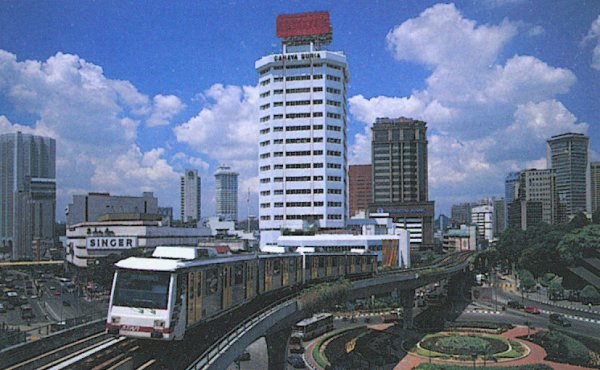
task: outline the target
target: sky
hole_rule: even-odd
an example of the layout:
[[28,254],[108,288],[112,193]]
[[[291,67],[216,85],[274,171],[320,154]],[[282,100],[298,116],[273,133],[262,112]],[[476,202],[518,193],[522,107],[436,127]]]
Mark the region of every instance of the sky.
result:
[[258,1],[59,1],[4,0],[0,2],[0,133],[20,131],[56,138],[57,148],[57,218],[64,221],[64,209],[74,195],[98,190],[116,195],[140,195],[144,191],[154,191],[160,206],[170,206],[179,215],[179,176],[186,168],[197,168],[202,179],[202,216],[214,215],[214,173],[219,164],[227,164],[239,173],[239,218],[257,214],[258,93],[255,60],[281,50],[275,31],[276,15],[328,10],[333,28],[333,42],[326,49],[343,51],[347,55],[350,74],[348,89],[348,156],[351,165],[370,162],[370,128],[376,117],[410,117],[428,122],[429,198],[436,202],[436,214],[449,214],[452,204],[503,195],[505,174],[527,168],[546,168],[546,139],[562,132],[579,132],[590,136],[590,160],[600,160],[600,0],[565,1],[476,0],[447,3],[420,0]]

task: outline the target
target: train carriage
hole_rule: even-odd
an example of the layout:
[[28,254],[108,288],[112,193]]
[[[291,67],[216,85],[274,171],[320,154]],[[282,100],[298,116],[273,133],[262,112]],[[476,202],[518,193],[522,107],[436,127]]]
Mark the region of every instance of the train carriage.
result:
[[291,287],[303,283],[299,277],[297,271],[301,261],[301,256],[298,254],[293,254],[272,254],[258,255],[258,293],[263,294],[283,288]]

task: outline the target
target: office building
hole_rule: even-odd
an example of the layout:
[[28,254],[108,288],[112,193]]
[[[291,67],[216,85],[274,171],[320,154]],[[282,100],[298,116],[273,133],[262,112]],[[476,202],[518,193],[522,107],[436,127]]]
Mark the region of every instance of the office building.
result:
[[182,222],[189,223],[194,223],[200,221],[201,215],[201,181],[197,170],[186,169],[184,174],[180,179],[180,218]]
[[505,202],[503,198],[498,199],[493,199],[494,213],[494,235],[499,236],[506,228],[506,222],[507,218],[505,216]]
[[217,170],[214,175],[215,176],[216,206],[216,216],[225,221],[237,221],[238,213],[238,173],[232,171],[230,167],[222,165]]
[[140,196],[116,196],[109,193],[92,192],[85,195],[73,195],[73,201],[67,206],[66,215],[67,225],[72,225],[84,222],[96,221],[102,216],[109,214],[142,213],[143,214],[158,214],[158,199],[154,196],[152,192],[145,192]]
[[472,223],[477,226],[477,235],[478,241],[485,240],[489,242],[493,241],[494,237],[494,208],[492,204],[483,204],[472,207],[471,214]]
[[350,212],[348,216],[353,217],[360,211],[368,210],[369,203],[371,202],[372,184],[372,166],[368,164],[364,165],[350,165],[348,170],[349,188],[349,208]]
[[556,179],[554,169],[529,169],[519,172],[519,181],[517,187],[517,200],[522,201],[527,201],[540,202],[542,208],[541,221],[550,224],[556,223],[557,217],[557,204],[558,202],[556,188]]
[[[56,198],[55,169],[56,156],[55,139],[18,132],[0,135],[0,245],[10,250],[12,260],[40,258],[44,251],[53,248]],[[34,244],[36,249],[34,254]]]
[[372,202],[369,207],[370,214],[377,214],[392,218],[399,227],[407,229],[410,233],[411,249],[424,249],[433,248],[433,230],[434,202],[428,200],[428,172],[426,122],[401,117],[396,119],[382,118],[377,118],[372,128],[372,165],[373,181]]
[[461,203],[459,204],[452,205],[451,210],[451,223],[456,225],[469,224],[471,223],[471,213],[472,203]]
[[556,189],[559,202],[563,203],[565,215],[559,216],[561,222],[568,221],[569,218],[580,212],[585,212],[587,209],[587,182],[588,160],[588,150],[589,138],[583,134],[577,133],[566,133],[553,136],[547,141],[548,147],[548,156],[547,160],[551,167],[555,171],[556,181]]
[[505,185],[504,208],[504,224],[506,228],[509,227],[508,217],[510,204],[515,200],[517,196],[516,192],[517,186],[519,182],[519,172],[509,172],[505,179]]
[[509,208],[509,215],[508,219],[510,228],[525,230],[529,227],[537,225],[543,222],[543,205],[541,201],[529,201],[519,198],[512,202]]
[[591,196],[591,207],[592,213],[597,213],[600,209],[600,162],[592,162],[590,166],[590,170],[591,190],[590,194]]
[[282,44],[282,52],[265,56],[256,61],[255,67],[259,77],[259,215],[261,247],[275,246],[282,230],[301,230],[310,226],[331,229],[343,228],[348,214],[347,197],[347,142],[346,87],[348,80],[348,66],[343,52],[326,50],[322,47],[331,42],[332,36],[328,12],[317,12],[277,16],[277,34]]

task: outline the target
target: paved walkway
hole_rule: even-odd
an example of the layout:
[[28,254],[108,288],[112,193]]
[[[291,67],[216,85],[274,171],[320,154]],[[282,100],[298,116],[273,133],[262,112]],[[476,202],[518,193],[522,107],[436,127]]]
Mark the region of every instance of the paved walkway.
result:
[[[547,354],[545,350],[537,344],[524,340],[515,338],[518,337],[527,335],[527,327],[523,326],[518,326],[500,335],[506,338],[511,338],[516,340],[530,348],[531,351],[529,355],[524,358],[517,360],[498,363],[487,364],[487,366],[493,367],[498,366],[508,366],[532,364],[538,363],[547,365],[556,370],[565,370],[588,369],[590,368],[558,363],[544,360]],[[429,360],[409,353],[400,361],[394,369],[397,370],[403,370],[412,369],[421,363],[425,363]],[[447,364],[450,362],[445,362],[433,360],[431,362],[435,364]],[[536,333],[540,329],[534,329],[529,332],[532,334]],[[482,366],[482,362],[477,363]]]

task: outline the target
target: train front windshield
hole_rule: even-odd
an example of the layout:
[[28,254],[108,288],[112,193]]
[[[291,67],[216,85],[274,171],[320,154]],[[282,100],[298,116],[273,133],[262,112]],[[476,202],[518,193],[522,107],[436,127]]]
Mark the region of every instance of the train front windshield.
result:
[[142,308],[155,309],[167,309],[170,274],[163,272],[149,272],[137,271],[119,270],[117,273],[115,289],[113,299],[113,306],[121,306]]

